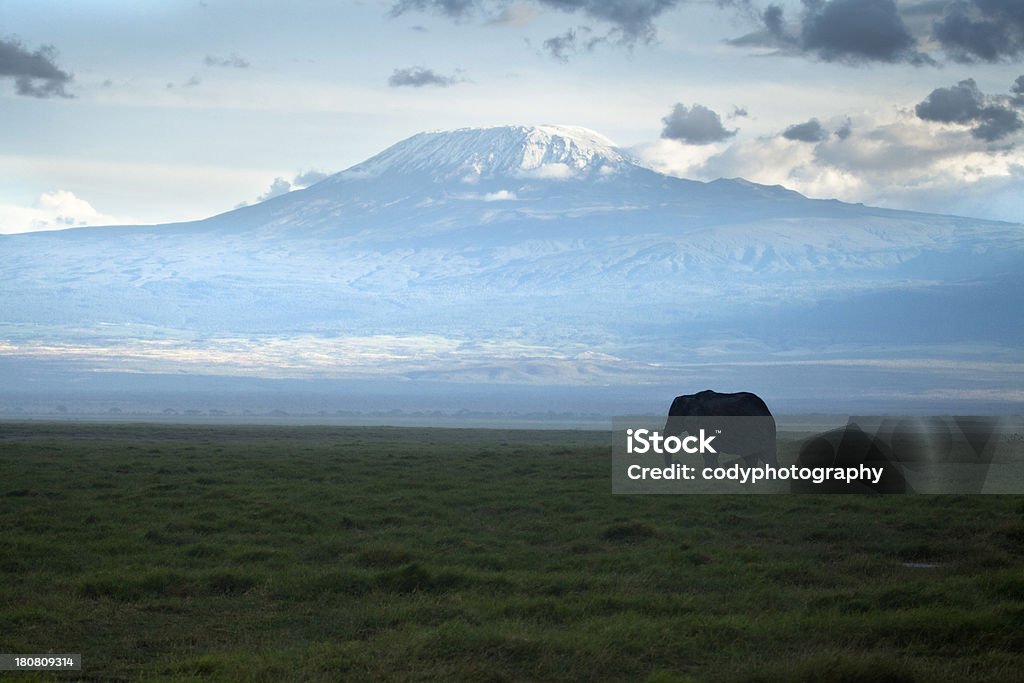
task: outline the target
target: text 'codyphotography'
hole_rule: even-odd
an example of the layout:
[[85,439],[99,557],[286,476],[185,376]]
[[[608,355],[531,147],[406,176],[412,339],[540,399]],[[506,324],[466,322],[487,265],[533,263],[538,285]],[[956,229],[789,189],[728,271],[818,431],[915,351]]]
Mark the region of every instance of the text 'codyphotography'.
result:
[[1024,493],[1024,420],[1018,417],[939,416],[921,417],[868,416],[846,417],[792,416],[777,419],[771,416],[721,416],[668,417],[636,416],[615,418],[613,425],[612,491],[616,494],[813,493]]

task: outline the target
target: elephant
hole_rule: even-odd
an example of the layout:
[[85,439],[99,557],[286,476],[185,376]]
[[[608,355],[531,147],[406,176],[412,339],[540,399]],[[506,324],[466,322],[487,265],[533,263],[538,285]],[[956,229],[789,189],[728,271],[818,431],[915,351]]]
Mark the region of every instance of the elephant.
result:
[[[665,437],[685,433],[696,434],[701,428],[707,433],[716,434],[715,447],[716,453],[704,453],[705,466],[716,467],[718,463],[718,452],[741,457],[752,467],[759,461],[777,467],[776,435],[776,423],[765,402],[758,396],[750,392],[728,393],[719,393],[709,389],[696,394],[676,396],[671,405],[665,428]],[[666,454],[666,465],[672,464],[673,458]]]

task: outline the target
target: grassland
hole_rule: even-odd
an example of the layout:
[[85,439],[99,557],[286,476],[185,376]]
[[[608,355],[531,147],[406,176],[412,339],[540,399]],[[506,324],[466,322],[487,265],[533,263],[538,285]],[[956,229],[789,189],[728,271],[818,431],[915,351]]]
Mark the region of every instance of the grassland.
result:
[[[1020,498],[992,496],[611,496],[609,435],[603,433],[365,428],[298,428],[4,423],[0,429],[0,653],[82,652],[85,680],[395,680],[552,681],[556,680],[683,681],[1021,681],[1024,673],[1024,506]],[[11,680],[74,679],[18,672]]]

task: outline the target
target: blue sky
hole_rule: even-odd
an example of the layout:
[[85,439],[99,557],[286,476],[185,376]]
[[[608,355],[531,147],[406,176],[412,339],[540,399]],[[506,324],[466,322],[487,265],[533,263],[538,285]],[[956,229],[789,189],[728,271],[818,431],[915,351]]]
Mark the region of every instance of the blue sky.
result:
[[804,194],[893,207],[1024,221],[1024,5],[1017,0],[807,0],[800,2],[645,0],[434,0],[256,3],[221,0],[65,2],[7,0],[0,13],[0,233],[108,223],[157,223],[205,217],[341,170],[420,130],[523,123],[574,124],[596,129],[658,170],[689,178],[741,177],[796,189]]

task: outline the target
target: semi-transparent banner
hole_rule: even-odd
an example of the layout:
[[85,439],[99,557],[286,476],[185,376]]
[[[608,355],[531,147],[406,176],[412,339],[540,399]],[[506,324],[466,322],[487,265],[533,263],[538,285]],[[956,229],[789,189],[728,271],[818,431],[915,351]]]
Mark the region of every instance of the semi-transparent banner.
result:
[[842,418],[813,416],[757,417],[686,417],[628,416],[613,419],[612,491],[616,494],[847,493],[1024,494],[1024,417],[954,416],[907,417],[861,416]]

